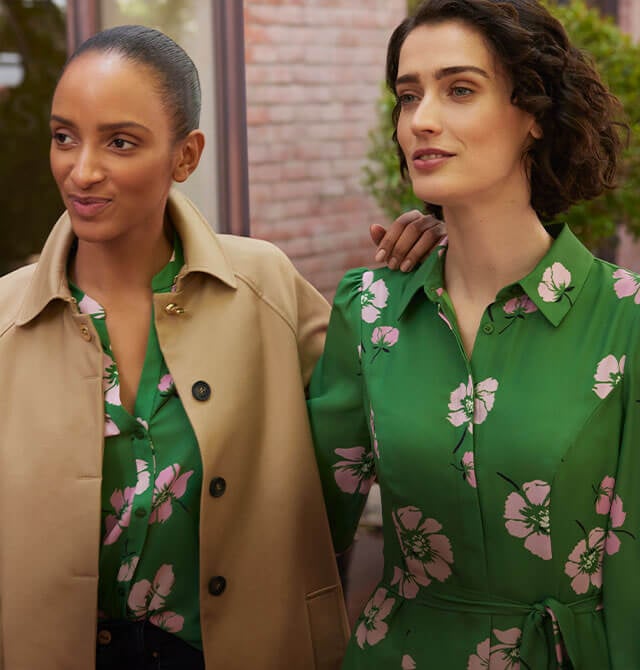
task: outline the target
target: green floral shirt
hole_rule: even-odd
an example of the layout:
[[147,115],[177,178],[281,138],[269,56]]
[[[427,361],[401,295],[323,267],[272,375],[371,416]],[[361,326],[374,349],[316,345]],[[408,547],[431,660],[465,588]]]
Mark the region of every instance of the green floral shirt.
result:
[[356,624],[343,667],[349,669],[546,670],[552,668],[633,670],[640,668],[640,642],[636,620],[640,591],[640,360],[640,277],[594,258],[565,227],[560,229],[550,251],[526,278],[501,290],[483,315],[470,361],[466,356],[443,278],[446,243],[412,274],[358,269],[347,273],[336,294],[326,346],[311,383],[309,407],[318,461],[337,552],[350,545],[371,483],[377,478],[383,498],[384,574]]
[[[101,341],[104,361],[105,440],[103,463],[99,592],[98,596],[99,616],[104,619],[145,619],[197,647],[202,648],[199,614],[199,508],[202,477],[202,465],[197,441],[162,354],[152,316],[146,355],[135,403],[134,416],[121,405],[117,365],[112,353],[105,320],[105,311],[98,303],[72,284],[71,290],[81,312],[90,314]],[[177,238],[171,261],[152,280],[153,292],[170,292],[183,263],[181,244]]]

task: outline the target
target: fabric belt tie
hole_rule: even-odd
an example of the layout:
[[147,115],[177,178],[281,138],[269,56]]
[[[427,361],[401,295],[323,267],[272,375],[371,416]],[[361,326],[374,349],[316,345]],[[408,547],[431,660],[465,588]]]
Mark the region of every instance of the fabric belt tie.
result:
[[[415,598],[415,602],[437,609],[458,612],[492,615],[521,616],[525,617],[520,644],[520,662],[525,670],[547,670],[556,661],[560,662],[562,656],[555,648],[560,644],[559,635],[564,646],[565,660],[569,659],[574,669],[582,668],[575,618],[578,615],[592,613],[596,611],[601,602],[600,594],[576,600],[570,603],[563,603],[552,597],[530,604],[498,598],[487,599],[487,595],[471,591],[448,589],[447,592],[425,591]],[[400,598],[405,599],[394,586],[383,584],[386,589]]]

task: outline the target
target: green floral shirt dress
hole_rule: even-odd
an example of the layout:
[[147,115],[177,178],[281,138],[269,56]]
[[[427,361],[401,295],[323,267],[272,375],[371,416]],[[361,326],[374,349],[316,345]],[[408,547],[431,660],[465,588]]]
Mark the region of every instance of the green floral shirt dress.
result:
[[[121,405],[117,366],[112,353],[103,307],[75,286],[70,286],[80,312],[90,314],[101,341],[104,361],[105,440],[103,463],[101,530],[98,606],[100,619],[147,620],[198,648],[202,649],[199,612],[199,565],[198,556],[199,510],[202,475],[201,458],[196,438],[163,357],[152,316],[145,360],[135,403],[134,416]],[[167,292],[173,289],[174,279],[184,263],[180,241],[176,238],[174,253],[170,261],[152,280],[153,292]]]
[[467,359],[458,333],[454,311],[442,283],[446,243],[413,273],[406,275],[385,270],[351,270],[337,288],[326,347],[310,385],[309,411],[336,551],[349,547],[371,483],[377,478],[382,494],[385,572],[355,626],[343,666],[348,669],[449,670],[545,670],[553,668],[639,670],[640,642],[637,611],[640,606],[640,365],[640,278],[595,258],[562,226],[548,254],[526,278],[501,290],[483,315],[471,359]]

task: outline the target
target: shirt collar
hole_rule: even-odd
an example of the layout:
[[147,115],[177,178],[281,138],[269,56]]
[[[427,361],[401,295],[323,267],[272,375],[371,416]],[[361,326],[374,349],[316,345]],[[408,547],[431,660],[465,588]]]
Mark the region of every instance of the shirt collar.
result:
[[[524,292],[551,324],[557,327],[574,305],[583,288],[594,259],[593,255],[587,250],[566,225],[562,224],[548,227],[549,232],[555,239],[549,250],[533,270],[521,280],[502,289],[498,294],[497,299],[511,297],[518,293]],[[414,296],[421,288],[432,302],[437,302],[444,286],[444,261],[446,246],[444,241],[414,273],[405,286],[399,305],[400,315],[405,311]]]
[[[216,278],[235,289],[237,284],[233,269],[223,250],[221,245],[214,232],[191,201],[175,189],[171,189],[168,201],[169,214],[183,248],[185,261],[179,274],[179,280],[193,272],[203,272]],[[65,212],[55,225],[46,242],[17,316],[16,325],[21,326],[27,324],[41,313],[48,304],[56,300],[72,301],[72,296],[67,279],[67,262],[75,237],[72,230],[68,214]]]

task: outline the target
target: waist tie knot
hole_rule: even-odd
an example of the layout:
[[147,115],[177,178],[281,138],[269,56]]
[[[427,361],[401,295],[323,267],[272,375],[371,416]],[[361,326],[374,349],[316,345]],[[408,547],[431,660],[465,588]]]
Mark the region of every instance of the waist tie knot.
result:
[[[524,616],[520,646],[520,659],[522,667],[526,670],[548,670],[554,658],[560,666],[567,659],[576,670],[582,667],[576,627],[576,616],[583,614],[593,613],[601,602],[600,594],[581,599],[568,603],[564,603],[550,596],[536,603],[529,604],[462,589],[448,587],[446,591],[439,592],[435,590],[423,592],[413,601],[432,608],[451,611],[500,616]],[[404,597],[395,587],[385,584],[386,589],[400,598]]]

